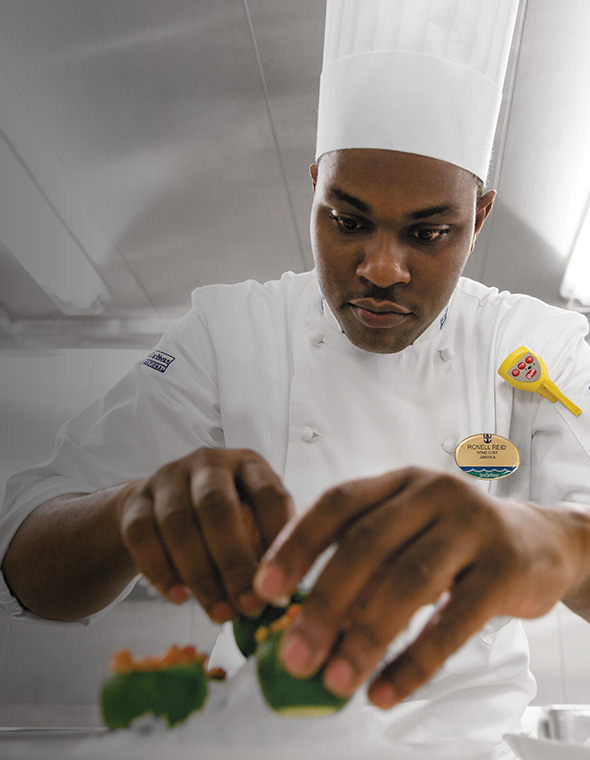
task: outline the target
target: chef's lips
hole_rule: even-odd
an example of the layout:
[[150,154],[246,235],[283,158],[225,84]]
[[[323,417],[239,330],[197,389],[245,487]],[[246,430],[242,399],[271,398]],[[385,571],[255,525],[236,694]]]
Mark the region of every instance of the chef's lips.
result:
[[355,315],[360,322],[368,327],[381,328],[389,328],[394,327],[403,321],[409,316],[413,314],[410,310],[394,302],[369,298],[362,298],[348,301]]

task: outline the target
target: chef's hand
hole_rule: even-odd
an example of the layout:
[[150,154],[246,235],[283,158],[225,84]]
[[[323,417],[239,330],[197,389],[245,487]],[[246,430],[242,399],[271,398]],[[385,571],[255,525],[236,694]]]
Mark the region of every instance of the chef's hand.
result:
[[444,661],[496,614],[530,618],[545,614],[571,588],[581,565],[582,542],[575,538],[575,525],[561,521],[559,511],[495,499],[459,477],[411,467],[381,476],[347,483],[326,492],[306,514],[288,524],[264,558],[255,580],[256,591],[270,601],[290,594],[318,556],[334,542],[337,547],[282,642],[281,661],[292,674],[304,677],[326,664],[324,682],[332,692],[348,696],[376,670],[389,645],[421,606],[446,598],[418,638],[375,677],[368,693],[373,703],[386,709],[401,701],[432,676]]
[[164,597],[175,603],[185,602],[192,592],[214,622],[226,622],[238,612],[252,613],[262,608],[263,602],[252,590],[252,580],[260,558],[293,513],[292,503],[279,478],[261,456],[249,450],[224,450],[202,449],[162,467],[150,478],[131,483],[123,492],[118,512],[122,540],[137,568]]

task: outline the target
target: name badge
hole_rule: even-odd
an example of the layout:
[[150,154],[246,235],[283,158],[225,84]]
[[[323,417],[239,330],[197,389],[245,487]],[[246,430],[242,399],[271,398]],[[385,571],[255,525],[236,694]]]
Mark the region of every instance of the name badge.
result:
[[489,433],[483,433],[470,436],[459,443],[455,450],[455,462],[462,471],[475,478],[485,480],[501,479],[508,476],[517,470],[520,464],[520,453],[516,445],[508,439],[498,435]]

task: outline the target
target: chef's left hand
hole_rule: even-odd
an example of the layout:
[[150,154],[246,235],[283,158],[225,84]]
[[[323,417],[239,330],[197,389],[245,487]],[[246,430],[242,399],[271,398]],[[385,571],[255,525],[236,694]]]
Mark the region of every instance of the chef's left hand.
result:
[[[447,598],[415,641],[375,677],[368,692],[373,703],[387,709],[405,698],[434,674],[447,658],[497,614],[529,618],[544,615],[559,600],[582,584],[582,568],[589,563],[583,556],[588,548],[576,533],[576,518],[561,511],[496,499],[460,477],[418,468],[408,468],[372,478],[349,482],[329,490],[306,513],[288,523],[264,557],[254,582],[260,596],[273,601],[290,594],[324,549],[335,543],[336,549],[282,642],[281,661],[292,674],[305,678],[325,664],[324,682],[331,691],[348,696],[376,670],[388,647],[421,606]],[[588,586],[588,568],[583,581]]]

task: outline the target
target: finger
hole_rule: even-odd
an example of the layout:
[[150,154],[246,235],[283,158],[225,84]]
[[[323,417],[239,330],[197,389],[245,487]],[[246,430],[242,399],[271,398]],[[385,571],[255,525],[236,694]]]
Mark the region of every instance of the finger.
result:
[[153,511],[153,503],[151,494],[146,487],[142,490],[127,497],[121,519],[121,532],[122,540],[138,570],[164,597],[174,602],[179,601],[174,594],[170,595],[171,590],[181,584],[181,580],[175,568],[165,550],[160,539]]
[[[415,641],[380,673],[369,689],[369,698],[376,706],[387,709],[405,699],[420,686],[430,679],[446,660],[484,626],[494,615],[499,613],[498,604],[501,593],[498,589],[490,590],[490,577],[479,570],[468,573],[453,592],[447,605],[437,612]],[[488,589],[488,593],[482,594],[483,588]]]
[[[395,561],[399,553],[408,547],[433,526],[429,505],[406,499],[400,493],[364,515],[348,528],[335,552],[320,575],[304,604],[300,613],[285,634],[282,654],[284,666],[294,675],[304,677],[316,671],[328,656],[341,632],[346,629],[344,641],[369,638],[373,649],[384,622],[393,619],[386,612],[395,608],[396,593],[390,588],[392,581],[385,583],[383,579],[387,574],[396,578],[399,571]],[[358,627],[354,635],[348,632],[351,625]],[[367,607],[367,599],[374,596],[376,600]],[[412,603],[416,602],[415,593],[416,589],[412,587]],[[384,635],[389,637],[389,629],[385,628]],[[385,640],[385,648],[390,641],[390,637]],[[399,621],[397,611],[394,620]]]
[[237,474],[237,486],[242,499],[250,508],[257,528],[260,541],[260,548],[264,551],[268,548],[288,521],[294,514],[294,507],[290,496],[284,487],[281,480],[264,459],[251,452],[241,460]]
[[381,502],[404,488],[411,476],[411,470],[402,470],[376,477],[347,482],[329,490],[303,515],[287,524],[263,558],[255,580],[255,588],[263,598],[274,601],[293,592],[301,578],[305,575],[319,555],[336,539],[349,523]]
[[243,515],[247,532],[251,543],[254,548],[257,557],[261,558],[264,553],[262,546],[262,538],[254,514],[249,506],[245,504],[242,504]]
[[[220,623],[230,620],[234,613],[226,592],[212,561],[207,552],[190,498],[189,489],[189,475],[185,468],[179,468],[178,472],[164,480],[159,486],[154,496],[154,515],[160,537],[177,575],[185,586],[189,588],[213,621]],[[171,466],[167,467],[168,474]]]
[[210,556],[228,599],[234,610],[238,611],[251,612],[257,605],[257,600],[253,599],[252,582],[258,559],[250,537],[244,512],[235,484],[233,471],[227,467],[227,463],[219,461],[197,471],[191,476],[190,491],[194,510],[208,555]]
[[435,525],[385,563],[378,573],[378,581],[370,599],[352,611],[342,639],[325,672],[325,685],[335,693],[344,695],[351,694],[372,674],[386,653],[390,644],[408,625],[413,616],[421,607],[438,601],[447,590],[453,586],[456,577],[471,561],[473,550],[467,543],[463,549],[453,545],[439,526]]

